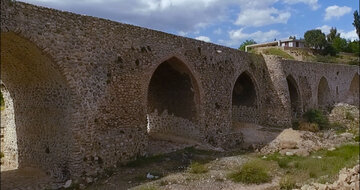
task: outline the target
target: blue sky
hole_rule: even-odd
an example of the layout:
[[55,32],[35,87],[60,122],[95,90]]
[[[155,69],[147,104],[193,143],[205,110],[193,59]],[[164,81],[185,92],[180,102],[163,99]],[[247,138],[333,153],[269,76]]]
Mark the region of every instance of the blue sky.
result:
[[94,16],[162,31],[205,41],[230,47],[237,48],[244,40],[253,39],[258,43],[269,41],[276,39],[283,39],[294,35],[298,38],[302,37],[307,30],[319,28],[325,33],[328,33],[331,27],[336,27],[343,37],[352,40],[358,39],[354,28],[352,24],[353,20],[353,12],[359,9],[359,0],[75,0],[21,0],[29,3],[77,13]]

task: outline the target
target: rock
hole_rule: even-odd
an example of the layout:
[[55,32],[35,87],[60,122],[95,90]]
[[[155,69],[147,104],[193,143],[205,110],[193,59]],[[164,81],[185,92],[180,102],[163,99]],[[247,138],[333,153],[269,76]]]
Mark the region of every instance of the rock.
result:
[[79,187],[81,189],[85,189],[87,187],[83,184],[80,184]]
[[327,150],[332,151],[333,151],[337,148],[334,147],[332,147]]
[[309,156],[309,152],[305,149],[301,148],[302,149],[298,149],[293,153],[298,156],[304,156],[302,157]]
[[86,177],[86,182],[88,183],[92,183],[93,181],[94,180],[90,177]]
[[352,139],[353,138],[353,134],[346,132],[347,133],[343,133],[339,136],[341,136],[348,140],[348,139]]
[[299,124],[299,130],[304,131],[317,132],[319,131],[319,127],[318,124],[315,123],[301,122]]
[[147,173],[146,178],[149,179],[154,179],[155,177],[156,176],[149,174],[151,173]]
[[284,140],[280,142],[280,148],[283,149],[293,149],[297,148],[297,142],[294,141]]
[[286,152],[285,155],[288,156],[293,156],[295,154],[292,152]]
[[72,180],[67,180],[64,185],[63,187],[65,188],[69,188],[71,186],[72,182]]

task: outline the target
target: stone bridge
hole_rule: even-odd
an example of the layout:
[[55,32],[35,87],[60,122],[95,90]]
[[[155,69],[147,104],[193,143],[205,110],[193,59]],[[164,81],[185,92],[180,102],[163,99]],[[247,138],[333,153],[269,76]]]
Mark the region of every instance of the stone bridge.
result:
[[61,179],[95,174],[118,163],[124,162],[146,154],[149,136],[174,139],[186,139],[218,147],[224,147],[241,138],[241,134],[234,134],[232,127],[233,121],[256,123],[266,126],[290,127],[293,118],[299,117],[301,113],[311,108],[326,108],[338,102],[358,103],[359,89],[359,66],[301,62],[284,60],[270,56],[264,57],[209,43],[103,19],[80,15],[8,0],[1,0],[1,90],[5,98],[6,106],[5,133],[4,154],[12,158],[7,164],[21,168],[29,166],[41,168],[53,176]]

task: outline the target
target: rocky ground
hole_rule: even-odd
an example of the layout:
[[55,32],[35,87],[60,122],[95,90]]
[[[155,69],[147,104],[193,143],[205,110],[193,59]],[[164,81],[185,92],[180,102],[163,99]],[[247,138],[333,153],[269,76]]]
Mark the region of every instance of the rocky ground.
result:
[[359,188],[359,176],[360,172],[359,168],[359,164],[352,168],[345,168],[340,171],[339,174],[338,180],[337,180],[331,184],[325,184],[315,183],[307,184],[301,187],[301,190],[358,190]]

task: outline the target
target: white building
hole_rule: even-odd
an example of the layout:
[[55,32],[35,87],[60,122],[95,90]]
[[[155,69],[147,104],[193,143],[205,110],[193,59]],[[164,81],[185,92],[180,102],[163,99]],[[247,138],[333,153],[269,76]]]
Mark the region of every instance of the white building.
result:
[[263,43],[257,44],[247,45],[245,48],[246,53],[249,49],[250,48],[267,47],[275,46],[278,47],[287,47],[304,48],[305,46],[305,41],[301,39],[300,40],[294,39],[283,39],[285,40],[280,40],[276,41]]

